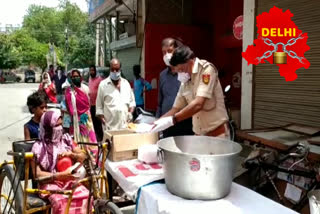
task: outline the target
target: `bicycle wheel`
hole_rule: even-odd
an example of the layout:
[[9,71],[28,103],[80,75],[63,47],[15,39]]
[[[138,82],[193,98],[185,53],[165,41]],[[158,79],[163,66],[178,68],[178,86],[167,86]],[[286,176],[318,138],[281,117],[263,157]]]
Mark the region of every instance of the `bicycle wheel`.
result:
[[102,199],[98,199],[94,201],[94,213],[97,214],[107,214],[108,212],[109,211],[114,214],[123,214],[119,207],[115,204],[112,202],[108,200]]
[[9,214],[22,213],[22,207],[23,195],[19,180],[17,177],[15,178],[15,173],[13,169],[10,165],[5,165],[1,168],[0,179],[0,213],[3,214]]

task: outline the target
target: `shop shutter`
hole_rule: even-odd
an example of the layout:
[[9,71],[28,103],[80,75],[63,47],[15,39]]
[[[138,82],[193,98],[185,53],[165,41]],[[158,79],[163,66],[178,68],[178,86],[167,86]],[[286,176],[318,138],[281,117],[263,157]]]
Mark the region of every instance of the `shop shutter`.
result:
[[135,64],[140,64],[139,60],[140,60],[141,49],[139,48],[127,48],[125,49],[117,50],[117,56],[120,61],[122,65],[122,69],[123,73],[128,80],[131,81],[134,79],[133,70],[134,69],[132,69]]
[[258,128],[287,125],[289,123],[296,123],[314,126],[320,126],[320,36],[320,1],[301,0],[297,1],[287,0],[257,0],[257,15],[263,12],[267,12],[274,6],[281,8],[285,11],[289,9],[293,14],[292,20],[296,23],[297,27],[308,34],[308,39],[307,43],[311,49],[305,53],[305,57],[309,60],[310,64],[309,69],[300,68],[297,71],[298,78],[294,81],[290,82],[286,82],[283,76],[282,78],[278,71],[278,66],[267,63],[255,66],[254,71],[253,123],[253,127]]

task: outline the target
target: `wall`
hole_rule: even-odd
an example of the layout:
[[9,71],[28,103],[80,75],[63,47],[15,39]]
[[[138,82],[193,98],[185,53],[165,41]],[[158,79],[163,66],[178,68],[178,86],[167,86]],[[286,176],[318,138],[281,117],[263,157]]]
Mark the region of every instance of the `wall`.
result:
[[121,63],[121,67],[122,71],[125,76],[127,80],[131,81],[134,79],[133,70],[133,65],[138,64],[140,59],[141,49],[139,48],[125,48],[127,49],[118,50],[117,53],[117,57],[120,61]]
[[[233,23],[236,18],[243,13],[243,0],[232,0],[218,1],[206,0],[198,1],[194,0],[190,1],[184,1],[183,14],[178,5],[181,1],[170,0],[158,1],[147,0],[147,23],[145,31],[145,66],[146,78],[149,82],[154,78],[158,79],[159,72],[166,67],[162,61],[161,42],[165,37],[177,37],[182,39],[184,43],[190,46],[194,50],[197,57],[211,61],[218,69],[222,87],[232,83],[233,76],[237,73],[241,76],[241,64],[242,40],[237,40],[233,35]],[[233,88],[230,92],[230,96],[232,100],[232,106],[237,109],[240,109],[241,95],[241,88]],[[146,108],[154,110],[156,106],[157,89],[146,93]]]
[[192,21],[192,1],[188,0],[159,0],[161,1],[153,0],[145,0],[146,2],[146,21],[147,23],[158,24],[183,24],[190,25]]
[[[211,47],[211,43],[212,31],[198,27],[195,27],[183,25],[171,25],[151,24],[147,24],[145,34],[145,79],[150,82],[154,79],[158,82],[159,75],[162,70],[166,67],[163,61],[163,58],[161,50],[161,43],[164,38],[168,37],[183,38],[183,42],[191,47],[195,53],[199,58],[208,59],[212,58],[210,49],[203,48],[205,47]],[[158,89],[154,89],[146,93],[146,109],[152,110],[156,110],[157,103]]]
[[[203,1],[199,5],[199,1],[193,0],[193,24],[206,28],[211,28],[213,33],[211,38],[213,42],[211,48],[212,56],[211,60],[219,70],[220,81],[223,88],[227,85],[232,84],[232,79],[235,78],[237,72],[241,77],[241,64],[242,40],[237,40],[233,35],[233,21],[239,16],[243,14],[243,0],[208,1],[210,0]],[[237,109],[240,109],[241,99],[241,88],[232,88],[230,92],[230,97],[232,100],[231,106]]]

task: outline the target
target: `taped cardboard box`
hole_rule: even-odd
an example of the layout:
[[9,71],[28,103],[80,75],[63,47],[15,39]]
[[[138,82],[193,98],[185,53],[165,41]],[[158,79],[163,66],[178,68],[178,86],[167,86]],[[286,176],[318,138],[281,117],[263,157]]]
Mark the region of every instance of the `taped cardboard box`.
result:
[[158,133],[137,133],[131,130],[119,130],[115,131],[105,131],[104,133],[104,137],[103,142],[105,142],[109,140],[111,144],[111,150],[108,159],[112,161],[120,161],[133,159],[137,158],[137,155],[139,146],[147,144],[156,144],[158,140]]

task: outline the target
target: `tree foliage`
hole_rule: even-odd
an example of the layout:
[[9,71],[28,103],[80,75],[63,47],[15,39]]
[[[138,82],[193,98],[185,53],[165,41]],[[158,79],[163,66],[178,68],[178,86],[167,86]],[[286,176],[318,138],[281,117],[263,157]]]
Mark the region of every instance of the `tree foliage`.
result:
[[22,59],[22,64],[27,65],[32,65],[30,64],[36,65],[42,68],[45,68],[47,64],[46,58],[46,54],[47,54],[49,49],[48,44],[39,42],[39,41],[31,36],[26,29],[22,29],[17,31],[12,34],[12,40],[15,44],[16,48],[19,52]]
[[20,63],[21,62],[21,58],[17,49],[9,36],[4,34],[0,34],[0,68],[5,69],[9,69],[17,67]]
[[61,21],[61,17],[60,12],[55,9],[42,6],[35,5],[31,5],[28,9],[23,21],[23,28],[27,30],[33,38],[37,39],[39,42],[48,44],[50,42],[58,45],[62,44],[64,38],[63,33],[64,29],[63,28],[63,24]]
[[47,61],[46,57],[49,52],[49,44],[53,45],[57,54],[59,64],[63,64],[67,61],[74,67],[84,67],[93,62],[95,54],[95,37],[94,30],[88,20],[88,14],[81,11],[77,5],[71,3],[67,0],[61,0],[58,8],[52,8],[36,5],[31,5],[28,9],[23,21],[23,28],[9,35],[1,35],[0,40],[0,68],[12,68],[19,65],[28,65],[32,64],[42,68],[46,67]]

